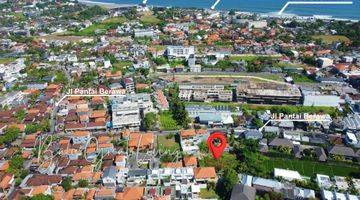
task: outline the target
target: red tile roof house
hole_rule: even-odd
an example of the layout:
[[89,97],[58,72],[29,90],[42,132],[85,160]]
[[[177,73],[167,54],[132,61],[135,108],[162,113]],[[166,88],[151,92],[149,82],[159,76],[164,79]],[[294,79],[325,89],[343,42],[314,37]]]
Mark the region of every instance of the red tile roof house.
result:
[[164,110],[168,110],[169,108],[169,104],[162,90],[157,90],[156,93],[156,100],[158,105],[157,106],[159,109],[163,111]]
[[1,181],[0,182],[0,189],[1,191],[6,193],[9,188],[15,183],[14,175],[9,173],[1,173],[0,176]]
[[194,169],[194,173],[195,181],[198,183],[217,182],[218,178],[214,167],[199,167]]

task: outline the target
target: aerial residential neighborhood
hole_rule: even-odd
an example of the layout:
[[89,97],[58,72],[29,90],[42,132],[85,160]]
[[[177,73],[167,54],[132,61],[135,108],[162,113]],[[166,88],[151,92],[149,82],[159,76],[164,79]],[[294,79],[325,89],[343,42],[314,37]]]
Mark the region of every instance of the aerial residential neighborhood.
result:
[[[0,199],[59,200],[77,199],[96,200],[181,200],[185,199],[258,200],[360,200],[360,21],[354,20],[292,16],[272,16],[229,10],[151,6],[144,4],[116,4],[70,0],[7,0],[0,3]],[[221,155],[218,159],[212,151],[220,146],[210,138],[219,133],[226,141],[220,139]]]

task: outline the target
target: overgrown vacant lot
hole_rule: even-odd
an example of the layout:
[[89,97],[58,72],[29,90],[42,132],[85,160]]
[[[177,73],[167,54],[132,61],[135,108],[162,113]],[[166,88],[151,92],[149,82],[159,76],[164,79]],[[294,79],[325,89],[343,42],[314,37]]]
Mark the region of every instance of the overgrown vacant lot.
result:
[[143,15],[140,19],[141,22],[145,25],[155,25],[161,23],[162,21],[153,15],[151,14],[145,14],[147,15]]
[[0,58],[0,64],[7,64],[12,62],[16,60],[16,58]]
[[157,139],[158,143],[158,146],[161,148],[167,149],[173,151],[179,150],[180,148],[180,147],[179,143],[176,142],[175,135],[169,136],[171,135],[158,135]]
[[126,18],[124,17],[115,17],[107,19],[100,23],[95,23],[86,28],[83,29],[77,32],[71,32],[67,34],[69,35],[88,36],[93,36],[97,30],[104,31],[109,30],[107,29],[115,28],[119,25],[123,24],[126,20]]
[[164,112],[160,114],[160,120],[161,130],[174,130],[178,129],[178,127],[176,121],[172,118],[172,114],[169,112]]
[[336,175],[339,176],[347,176],[360,177],[360,166],[354,166],[343,164],[338,164],[322,163],[314,161],[302,160],[289,159],[281,158],[271,158],[263,163],[271,173],[275,168],[279,168],[293,170],[298,171],[301,175],[309,177],[313,176],[315,174],[322,174],[332,176]]
[[350,39],[345,36],[339,35],[317,35],[315,36],[311,36],[315,39],[320,39],[324,41],[326,43],[330,44],[334,42],[350,42]]

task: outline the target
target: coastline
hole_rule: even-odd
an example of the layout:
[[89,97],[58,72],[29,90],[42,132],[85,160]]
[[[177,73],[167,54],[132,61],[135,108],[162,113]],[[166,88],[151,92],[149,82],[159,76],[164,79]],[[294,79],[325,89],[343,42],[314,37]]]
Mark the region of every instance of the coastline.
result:
[[78,2],[86,5],[96,5],[108,8],[108,9],[112,9],[117,8],[133,6],[137,6],[137,4],[125,4],[111,3],[95,1],[85,0],[78,0]]
[[[264,12],[253,12],[234,10],[242,14],[250,14],[248,15],[256,14],[261,17],[264,18],[271,17],[288,19],[305,20],[317,19],[326,20],[347,21],[355,22],[359,22],[360,20],[360,19],[341,18],[330,16],[332,15],[301,15],[289,13],[285,13],[281,15],[278,15],[277,12],[272,12],[268,13]],[[138,6],[141,4],[126,4],[112,3],[96,1],[86,0],[78,0],[79,3],[82,3],[88,5],[97,5],[105,7],[109,9],[110,9],[133,6]],[[230,10],[224,9],[215,9],[216,11],[223,12],[229,11]],[[154,7],[164,7],[166,6],[154,5],[147,5],[145,6]],[[194,8],[180,7],[173,7],[175,8],[192,9]],[[212,9],[206,8],[201,8],[206,10],[210,10]]]

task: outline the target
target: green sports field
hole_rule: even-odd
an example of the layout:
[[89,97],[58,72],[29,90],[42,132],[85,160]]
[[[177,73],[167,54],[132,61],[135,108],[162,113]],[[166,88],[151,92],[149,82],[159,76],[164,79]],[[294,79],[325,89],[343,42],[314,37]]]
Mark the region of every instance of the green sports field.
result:
[[293,170],[298,171],[301,175],[305,176],[310,177],[315,174],[323,174],[331,176],[337,175],[338,176],[345,176],[360,177],[360,166],[354,166],[343,164],[338,164],[322,163],[313,161],[303,160],[288,159],[282,158],[271,158],[265,161],[264,163],[269,171],[273,171],[274,168],[279,168]]

